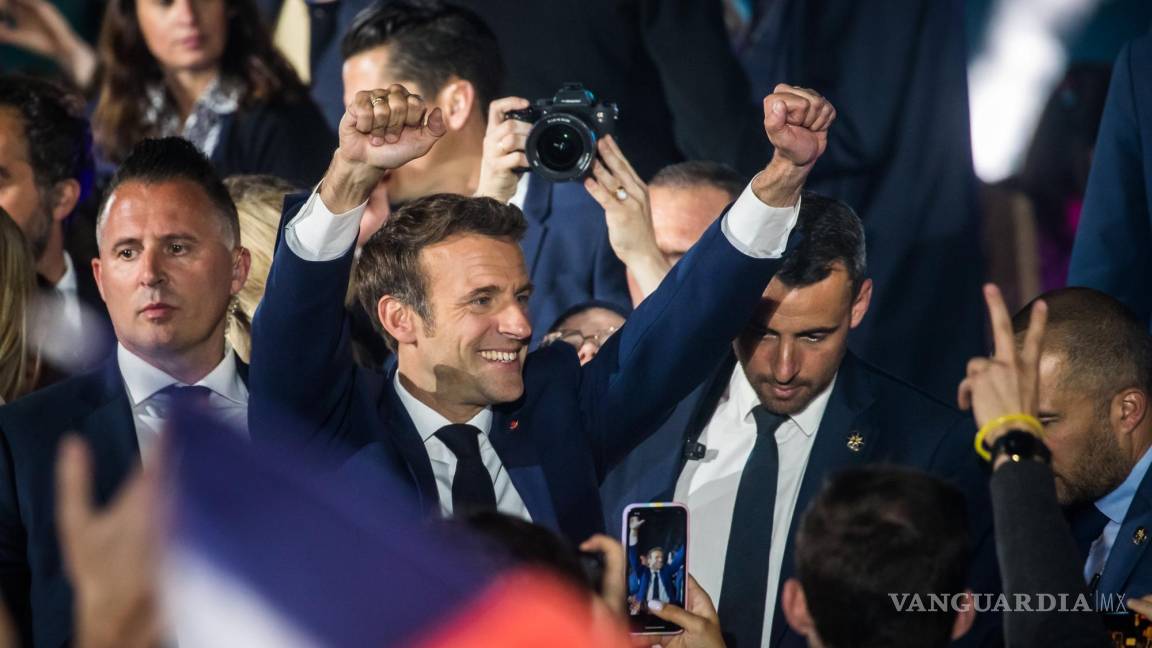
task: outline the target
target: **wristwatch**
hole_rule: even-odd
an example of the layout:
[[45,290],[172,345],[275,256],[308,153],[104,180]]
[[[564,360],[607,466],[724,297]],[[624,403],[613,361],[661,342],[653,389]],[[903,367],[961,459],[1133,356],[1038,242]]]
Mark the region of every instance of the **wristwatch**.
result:
[[1050,464],[1051,452],[1039,437],[1033,434],[1022,430],[1010,430],[997,439],[991,448],[992,461],[994,462],[1004,453],[1012,462],[1019,462],[1026,459],[1030,459]]

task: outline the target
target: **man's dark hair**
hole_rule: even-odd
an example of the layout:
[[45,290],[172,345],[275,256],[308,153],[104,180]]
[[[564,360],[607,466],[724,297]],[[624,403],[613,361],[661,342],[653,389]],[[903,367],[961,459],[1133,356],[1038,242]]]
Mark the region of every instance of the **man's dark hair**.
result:
[[153,184],[171,181],[187,181],[201,188],[215,207],[225,241],[232,247],[240,244],[240,234],[237,210],[224,184],[210,161],[189,141],[175,136],[159,139],[146,139],[137,144],[117,170],[108,187],[97,221],[97,237],[98,243],[106,219],[109,202],[118,187],[127,182]]
[[862,222],[852,209],[844,203],[812,192],[803,192],[796,233],[801,237],[799,244],[785,255],[781,268],[775,276],[789,287],[806,287],[828,278],[836,263],[843,264],[852,285],[853,296],[857,294],[866,276],[866,260],[865,235]]
[[651,187],[689,188],[703,186],[713,187],[726,193],[734,201],[743,191],[747,181],[741,174],[729,166],[718,162],[697,160],[677,163],[662,168],[653,176],[649,183]]
[[589,574],[582,565],[579,555],[565,540],[547,528],[509,515],[495,512],[473,514],[466,517],[445,521],[448,528],[463,528],[478,541],[478,549],[485,557],[485,565],[501,570],[529,567],[545,570],[578,588],[595,592],[598,586],[589,580],[595,574]]
[[549,328],[548,332],[556,332],[564,322],[570,318],[594,309],[600,309],[607,310],[618,315],[625,320],[629,317],[629,310],[622,306],[613,302],[603,300],[593,299],[576,304],[568,308],[560,314]]
[[429,279],[420,262],[420,254],[425,248],[459,235],[477,235],[517,242],[522,237],[527,226],[521,209],[489,198],[477,198],[451,194],[436,194],[411,201],[390,216],[385,223],[364,245],[355,271],[354,281],[359,301],[391,348],[395,351],[396,341],[384,328],[377,315],[377,304],[384,295],[391,295],[416,310],[429,330],[434,324],[427,294]]
[[1117,299],[1094,289],[1082,287],[1068,287],[1045,293],[1024,307],[1013,319],[1013,328],[1019,337],[1027,328],[1035,300],[1044,300],[1048,306],[1048,317],[1043,350],[1059,355],[1064,361],[1062,379],[1066,386],[1106,399],[1124,389],[1135,388],[1152,395],[1152,340],[1147,325]]
[[419,92],[434,96],[453,76],[470,82],[475,89],[479,110],[486,112],[488,104],[499,96],[504,70],[497,37],[481,17],[469,9],[453,6],[434,0],[397,0],[373,5],[358,14],[342,42],[342,53],[345,60],[360,53],[383,46],[389,46],[389,61],[393,74],[402,79],[410,80],[419,86]]
[[948,644],[956,615],[953,611],[898,611],[889,594],[919,594],[927,610],[930,594],[951,596],[964,592],[969,557],[965,501],[957,489],[924,473],[896,467],[873,467],[843,471],[830,479],[804,515],[795,542],[798,577],[819,636],[829,648],[886,648],[940,646]]
[[15,111],[23,123],[23,132],[30,164],[38,187],[44,196],[60,181],[74,179],[81,183],[82,189],[90,186],[93,166],[91,151],[91,135],[88,122],[84,115],[83,100],[57,84],[41,79],[16,75],[2,75],[0,79],[0,107]]

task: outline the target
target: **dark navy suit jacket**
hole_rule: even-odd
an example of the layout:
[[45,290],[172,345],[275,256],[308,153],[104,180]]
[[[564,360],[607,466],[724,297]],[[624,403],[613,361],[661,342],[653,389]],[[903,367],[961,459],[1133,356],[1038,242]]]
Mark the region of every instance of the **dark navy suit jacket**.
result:
[[563,311],[574,305],[591,300],[608,301],[629,310],[631,305],[624,265],[616,256],[610,245],[604,211],[579,183],[552,183],[530,174],[528,191],[522,209],[529,224],[521,245],[534,290],[529,306],[534,342],[538,342]]
[[[780,260],[754,259],[736,250],[726,238],[718,220],[591,362],[581,368],[574,350],[562,344],[529,353],[524,366],[525,392],[518,401],[495,405],[490,440],[533,519],[577,542],[604,528],[598,488],[605,473],[656,427],[664,413],[690,391],[726,353],[730,342],[751,315]],[[391,377],[354,367],[348,349],[348,328],[342,302],[352,260],[352,251],[331,262],[307,262],[279,242],[265,294],[254,323],[249,415],[252,437],[258,441],[297,436],[347,469],[393,471],[405,479],[425,511],[439,513],[438,496],[430,461],[420,437],[394,391]],[[288,206],[284,218],[294,216],[295,206]]]
[[[843,359],[803,476],[781,569],[780,585],[794,574],[793,541],[799,519],[828,476],[838,471],[866,464],[888,463],[918,468],[950,481],[966,495],[974,561],[970,581],[975,592],[999,592],[986,474],[971,445],[975,431],[971,418],[861,361],[850,352]],[[713,413],[737,363],[731,354],[716,366],[711,379],[697,385],[693,393],[671,412],[664,424],[608,476],[602,489],[608,529],[618,528],[623,508],[631,502],[673,500],[676,482],[683,466],[685,441],[697,439]],[[804,639],[792,631],[784,619],[778,595],[770,646],[806,646]],[[999,635],[999,626],[982,618],[974,636],[985,637],[973,645],[981,645]],[[847,443],[852,434],[860,437],[859,451],[852,451]]]
[[1096,590],[1101,596],[1125,593],[1125,598],[1138,598],[1152,593],[1152,553],[1147,553],[1148,539],[1152,534],[1152,469],[1143,476],[1113,544]]
[[[140,461],[136,431],[129,399],[114,355],[101,368],[56,384],[0,408],[0,595],[14,618],[25,645],[56,647],[69,644],[73,633],[72,588],[64,572],[55,526],[55,468],[58,444],[65,434],[76,433],[88,443],[93,458],[95,499],[99,507],[112,499],[127,475]],[[246,379],[246,366],[238,362],[238,373]]]
[[1146,324],[1152,317],[1152,220],[1152,74],[1152,36],[1146,36],[1125,45],[1115,64],[1102,117],[1069,269],[1068,285],[1093,287],[1127,304]]

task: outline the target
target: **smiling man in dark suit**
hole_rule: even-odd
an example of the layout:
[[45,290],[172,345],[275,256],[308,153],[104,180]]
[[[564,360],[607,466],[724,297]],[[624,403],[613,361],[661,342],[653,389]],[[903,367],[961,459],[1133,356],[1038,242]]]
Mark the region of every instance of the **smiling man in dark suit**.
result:
[[[351,467],[396,471],[411,482],[426,511],[447,514],[466,509],[497,509],[559,530],[578,542],[604,527],[597,487],[603,474],[649,432],[661,416],[713,368],[753,310],[787,246],[802,182],[822,149],[835,110],[812,91],[786,87],[765,99],[765,130],[776,149],[775,157],[592,361],[582,367],[573,348],[557,344],[529,354],[528,301],[532,287],[517,240],[526,227],[519,209],[485,198],[438,195],[415,201],[395,213],[362,249],[356,274],[361,300],[375,316],[377,327],[396,349],[397,371],[386,376],[355,369],[348,356],[341,303],[363,207],[382,174],[426,153],[446,129],[444,115],[398,85],[357,94],[340,128],[341,143],[326,178],[299,210],[289,207],[264,298],[254,325],[251,426],[255,439],[285,437],[284,422],[323,448],[336,449]],[[601,150],[604,160],[596,179],[613,193],[621,186],[609,170],[625,163]]]
[[867,277],[863,225],[848,205],[811,193],[803,194],[797,228],[801,243],[786,254],[782,266],[763,294],[762,301],[732,345],[732,353],[671,414],[661,428],[608,476],[603,492],[610,527],[629,502],[675,499],[691,508],[689,564],[697,581],[717,601],[720,620],[731,647],[803,645],[801,637],[790,630],[778,610],[780,585],[792,574],[795,523],[829,474],[865,463],[893,463],[915,466],[951,480],[968,496],[972,533],[978,559],[973,584],[977,591],[996,591],[985,480],[972,447],[972,420],[945,404],[861,361],[847,349],[848,333],[862,322],[869,308],[873,282]]
[[240,245],[237,211],[210,163],[188,141],[171,138],[141,142],[124,162],[111,183],[96,226],[100,257],[91,263],[95,278],[111,317],[118,343],[115,355],[100,369],[65,381],[0,408],[0,590],[26,641],[37,646],[61,646],[71,639],[72,590],[62,567],[56,534],[53,478],[57,447],[64,434],[77,433],[88,442],[95,466],[94,490],[98,504],[109,502],[134,466],[151,460],[172,406],[181,399],[192,399],[227,423],[242,428],[246,425],[248,392],[244,382],[244,367],[224,343],[225,317],[231,298],[244,286],[250,264],[248,251]]

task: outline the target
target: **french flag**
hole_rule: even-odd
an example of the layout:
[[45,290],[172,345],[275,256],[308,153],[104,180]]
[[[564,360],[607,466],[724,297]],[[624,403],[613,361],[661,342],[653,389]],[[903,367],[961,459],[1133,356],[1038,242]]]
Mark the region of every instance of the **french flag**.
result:
[[164,572],[165,606],[173,637],[180,648],[301,648],[310,647],[514,648],[538,646],[626,648],[627,634],[614,623],[594,618],[587,597],[550,575],[531,570],[499,571],[488,566],[466,538],[452,537],[421,520],[413,505],[377,473],[370,479],[322,470],[296,449],[255,446],[193,413],[177,418],[170,429],[168,495],[171,508]]

